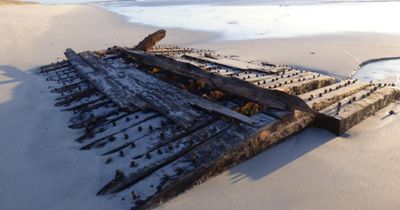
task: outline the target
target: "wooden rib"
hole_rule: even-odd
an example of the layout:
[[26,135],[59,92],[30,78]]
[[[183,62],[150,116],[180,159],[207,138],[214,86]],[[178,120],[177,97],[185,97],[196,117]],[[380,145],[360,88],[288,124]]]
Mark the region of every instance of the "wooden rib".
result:
[[63,106],[81,98],[86,97],[95,93],[96,91],[96,89],[92,88],[88,88],[88,89],[75,93],[72,94],[59,99],[58,98],[58,102],[56,102],[55,106]]
[[[80,149],[85,150],[91,149],[94,147],[99,144],[107,144],[109,138],[118,134],[122,134],[120,135],[123,136],[123,134],[129,130],[132,130],[132,132],[137,132],[137,129],[133,128],[147,121],[153,120],[154,119],[160,116],[155,113],[152,115],[150,115],[139,120],[130,122],[130,124],[126,124],[126,126],[125,127],[121,127],[119,126],[115,132],[110,131],[106,134],[104,134],[99,138],[94,139],[90,141],[91,142],[87,144]],[[117,139],[120,140],[122,139]]]
[[62,110],[65,111],[79,111],[85,109],[86,109],[91,106],[95,104],[97,104],[103,102],[111,102],[107,97],[103,96],[103,97],[90,101],[86,103],[81,104],[71,107],[64,109]]
[[[153,151],[148,153],[144,156],[138,157],[133,159],[138,165],[133,173],[129,174],[130,175],[120,182],[116,182],[112,181],[105,185],[98,193],[98,195],[102,195],[111,192],[116,192],[120,191],[129,187],[141,179],[155,171],[160,168],[170,163],[180,157],[184,155],[194,148],[208,140],[222,131],[223,131],[232,125],[232,124],[226,121],[220,120],[205,127],[196,131],[190,135],[183,138],[179,141],[173,144],[159,148],[159,151],[163,152],[163,154],[157,151]],[[150,159],[147,157],[150,155]]]
[[205,115],[200,118],[194,123],[192,127],[185,129],[183,129],[179,126],[175,124],[170,124],[158,130],[156,130],[150,134],[138,139],[138,138],[129,139],[129,141],[104,153],[103,155],[110,155],[121,150],[134,143],[136,144],[136,147],[130,149],[126,151],[127,155],[132,154],[135,156],[140,156],[147,153],[155,150],[158,148],[168,144],[188,135],[201,128],[208,125],[217,119],[215,116],[209,115]]

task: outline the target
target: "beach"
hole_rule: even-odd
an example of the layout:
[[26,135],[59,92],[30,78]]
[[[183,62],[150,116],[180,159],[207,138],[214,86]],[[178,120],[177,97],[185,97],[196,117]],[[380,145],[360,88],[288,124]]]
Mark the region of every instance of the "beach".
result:
[[[95,6],[59,5],[55,6],[37,5],[0,5],[0,178],[0,208],[9,210],[40,209],[129,209],[110,197],[95,197],[99,187],[101,160],[96,154],[79,151],[79,144],[73,141],[78,135],[78,131],[69,129],[66,124],[70,115],[53,106],[55,96],[50,93],[44,79],[35,73],[35,68],[62,59],[65,48],[72,48],[78,51],[102,49],[116,45],[133,46],[148,34],[159,28],[153,26],[129,23],[125,18]],[[400,111],[399,104],[393,104],[353,128],[344,136],[338,137],[326,131],[315,128],[310,128],[280,144],[198,186],[162,205],[159,209],[397,209],[400,203],[397,198],[400,191],[400,163],[398,133],[400,129],[400,115],[385,117],[389,110]],[[361,62],[372,58],[400,56],[400,35],[391,34],[350,32],[335,34],[249,40],[220,40],[220,33],[172,28],[166,28],[168,37],[159,44],[175,44],[180,46],[214,50],[219,54],[236,55],[246,60],[254,60],[309,69],[341,78],[347,78]]]

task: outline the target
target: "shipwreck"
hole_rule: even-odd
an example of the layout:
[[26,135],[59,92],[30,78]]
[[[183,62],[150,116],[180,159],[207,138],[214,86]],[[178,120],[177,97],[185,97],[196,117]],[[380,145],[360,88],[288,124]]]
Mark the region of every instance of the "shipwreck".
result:
[[319,126],[340,135],[350,128],[389,104],[399,99],[400,91],[391,84],[378,84],[352,80],[339,81],[335,78],[315,72],[299,70],[290,67],[257,62],[245,62],[236,57],[219,55],[212,51],[162,45],[155,46],[166,34],[163,30],[150,35],[134,48],[114,47],[104,50],[92,52],[88,51],[77,53],[70,49],[65,50],[65,60],[41,67],[40,72],[51,84],[51,92],[59,94],[55,104],[64,110],[74,112],[68,127],[82,130],[82,135],[75,140],[82,145],[81,150],[91,150],[103,157],[106,170],[102,176],[104,180],[103,186],[99,186],[98,195],[116,195],[134,209],[147,209],[171,198],[196,184],[201,182],[232,167],[309,126]]

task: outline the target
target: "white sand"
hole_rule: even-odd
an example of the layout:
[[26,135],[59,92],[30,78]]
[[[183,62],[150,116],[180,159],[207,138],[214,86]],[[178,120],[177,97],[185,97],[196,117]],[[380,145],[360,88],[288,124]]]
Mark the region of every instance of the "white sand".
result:
[[[125,23],[121,17],[91,7],[77,6],[0,6],[0,205],[0,209],[14,210],[79,209],[127,209],[126,205],[120,208],[118,201],[94,196],[99,187],[99,157],[89,152],[78,151],[79,144],[72,141],[79,133],[66,127],[70,115],[53,106],[55,95],[49,93],[45,79],[32,73],[31,69],[62,57],[63,50],[69,46],[77,50],[100,49],[114,45],[132,45],[155,28]],[[322,130],[310,129],[193,189],[162,206],[161,209],[367,209],[397,209],[400,204],[398,197],[400,189],[400,152],[400,143],[397,139],[400,123],[399,115],[380,120],[388,109],[372,117],[352,129],[348,138],[338,138]],[[354,64],[371,56],[381,57],[398,53],[400,44],[396,37],[364,34],[271,40],[212,43],[204,43],[216,34],[211,34],[169,29],[169,38],[163,42],[207,48],[211,47],[227,54],[236,54],[277,63],[297,64],[328,70],[333,74],[344,76],[350,73]],[[390,108],[400,112],[399,105]],[[311,56],[310,51],[317,52]]]

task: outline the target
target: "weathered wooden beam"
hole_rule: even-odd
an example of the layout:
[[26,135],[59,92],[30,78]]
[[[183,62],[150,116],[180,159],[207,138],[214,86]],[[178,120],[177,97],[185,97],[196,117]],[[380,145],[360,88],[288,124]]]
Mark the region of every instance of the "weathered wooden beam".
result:
[[51,92],[56,93],[61,93],[71,90],[84,87],[88,87],[90,85],[85,81],[81,81],[71,84],[67,85],[57,88],[52,89]]
[[305,101],[314,109],[318,111],[324,109],[329,106],[340,101],[341,100],[349,96],[358,92],[371,84],[364,82],[357,81],[353,80],[344,80],[344,81],[322,88],[321,88],[298,96]]
[[97,71],[82,60],[82,58],[77,55],[72,49],[66,49],[65,55],[69,60],[69,61],[77,70],[82,76],[88,80],[91,84],[117,104],[122,108],[133,109],[132,105],[139,100],[124,89],[116,82],[110,78],[103,73],[105,72]]
[[262,73],[268,73],[272,74],[273,72],[269,71],[272,69],[271,67],[267,68],[263,67],[263,66],[250,63],[238,60],[229,59],[225,58],[214,57],[208,56],[209,57],[203,56],[199,56],[195,54],[185,54],[183,57],[200,61],[205,62],[211,63],[217,65],[229,68],[233,68],[242,70],[243,71],[249,70],[256,71]]
[[212,103],[208,103],[208,101],[204,100],[198,100],[194,99],[190,101],[193,105],[197,106],[203,109],[205,109],[209,111],[215,112],[224,116],[226,116],[240,121],[250,125],[257,125],[258,123],[257,121],[251,118],[239,113],[220,105]]
[[385,87],[377,89],[372,86],[365,88],[359,92],[348,97],[340,101],[340,104],[334,104],[322,110],[321,109],[321,113],[317,118],[316,125],[323,128],[327,129],[336,134],[340,135],[344,133],[352,127],[378,111],[393,102],[399,99],[400,95],[400,90],[396,88],[392,87]]
[[137,61],[149,66],[154,66],[174,73],[183,76],[202,81],[211,86],[229,93],[240,96],[247,99],[258,102],[264,105],[282,110],[287,109],[295,110],[295,109],[313,113],[314,112],[304,101],[297,97],[277,90],[267,90],[256,86],[250,83],[236,79],[223,77],[209,73],[189,63],[182,62],[163,56],[156,56],[123,48],[117,47],[116,50],[125,55],[134,57]]
[[72,102],[88,96],[93,94],[97,91],[93,88],[90,88],[83,90],[79,92],[57,99],[55,106],[63,106],[71,103]]
[[195,97],[187,93],[183,92],[182,90],[175,87],[144,73],[139,70],[132,68],[128,70],[122,70],[114,68],[88,51],[79,54],[84,60],[94,68],[106,74],[122,87],[123,87],[134,96],[141,99],[145,103],[147,107],[159,112],[173,121],[185,127],[189,127],[202,113],[194,109],[187,101],[188,98]]
[[159,30],[149,35],[144,39],[136,46],[132,49],[136,50],[141,51],[146,51],[150,50],[160,41],[166,36],[166,30]]
[[67,60],[65,60],[63,61],[51,64],[44,66],[43,65],[40,69],[40,73],[47,73],[58,70],[58,69],[63,68],[71,65],[70,64]]

